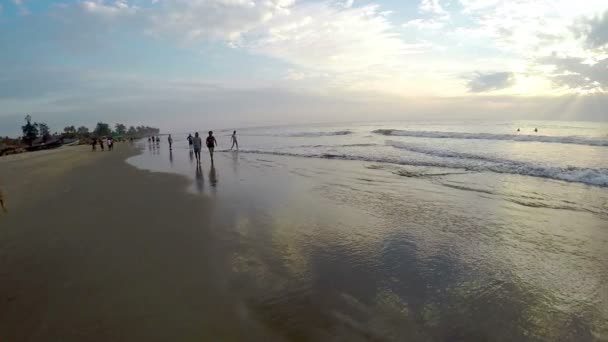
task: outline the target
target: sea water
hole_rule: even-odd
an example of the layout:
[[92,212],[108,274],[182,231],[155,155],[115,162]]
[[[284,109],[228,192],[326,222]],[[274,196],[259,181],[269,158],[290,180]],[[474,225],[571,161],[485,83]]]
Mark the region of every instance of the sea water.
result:
[[237,128],[240,152],[229,151],[231,130],[215,130],[218,145],[213,166],[204,150],[202,168],[196,167],[184,138],[188,133],[174,133],[174,150],[169,152],[165,140],[157,147],[143,143],[143,154],[129,159],[132,164],[146,169],[180,173],[192,178],[194,191],[212,200],[209,205],[217,212],[217,222],[229,221],[227,226],[213,224],[200,228],[213,230],[225,246],[225,254],[214,256],[214,263],[225,263],[229,292],[242,307],[244,318],[260,323],[290,340],[475,341],[602,341],[608,337],[608,130],[607,124],[573,122],[384,122],[372,123]]

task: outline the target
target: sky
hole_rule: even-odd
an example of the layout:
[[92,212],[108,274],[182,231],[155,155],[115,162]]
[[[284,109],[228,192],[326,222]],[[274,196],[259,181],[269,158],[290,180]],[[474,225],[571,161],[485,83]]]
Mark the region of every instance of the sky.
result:
[[154,125],[166,131],[188,130],[193,124],[199,129],[332,121],[393,120],[505,120],[538,119],[608,121],[608,0],[177,0],[0,0],[0,135],[17,135],[26,114],[60,132],[66,124],[93,126],[98,121]]

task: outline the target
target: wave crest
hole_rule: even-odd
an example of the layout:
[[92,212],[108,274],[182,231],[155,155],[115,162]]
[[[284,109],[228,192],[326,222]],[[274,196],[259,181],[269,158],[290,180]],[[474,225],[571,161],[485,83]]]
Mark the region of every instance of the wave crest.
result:
[[553,136],[531,135],[505,134],[481,133],[449,132],[425,131],[413,131],[393,129],[379,129],[371,132],[373,133],[388,136],[399,136],[444,139],[466,139],[515,141],[553,143],[572,144],[594,146],[608,146],[608,140],[597,138],[589,138],[574,136]]

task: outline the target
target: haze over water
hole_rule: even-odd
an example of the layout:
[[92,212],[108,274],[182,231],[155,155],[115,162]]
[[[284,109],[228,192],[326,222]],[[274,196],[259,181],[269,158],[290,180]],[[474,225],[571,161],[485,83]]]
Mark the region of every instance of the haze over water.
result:
[[241,152],[226,152],[231,131],[216,132],[220,145],[213,168],[203,152],[203,167],[199,172],[190,159],[184,137],[173,134],[176,144],[170,154],[164,139],[159,147],[143,145],[143,154],[128,161],[141,168],[182,174],[194,180],[191,190],[210,199],[218,222],[228,219],[227,229],[211,228],[219,241],[227,244],[226,251],[214,256],[219,264],[226,263],[225,275],[235,303],[242,306],[245,318],[295,340],[410,340],[585,341],[604,340],[608,333],[608,291],[605,280],[608,276],[608,183],[608,131],[605,126],[578,122],[456,123],[388,123],[294,126],[238,129]]

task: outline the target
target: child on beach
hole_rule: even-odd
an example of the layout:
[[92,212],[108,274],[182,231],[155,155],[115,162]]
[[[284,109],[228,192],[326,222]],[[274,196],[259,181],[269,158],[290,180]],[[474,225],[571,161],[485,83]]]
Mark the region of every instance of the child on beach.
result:
[[192,150],[193,148],[193,138],[191,134],[189,134],[187,138],[189,145],[189,149]]

